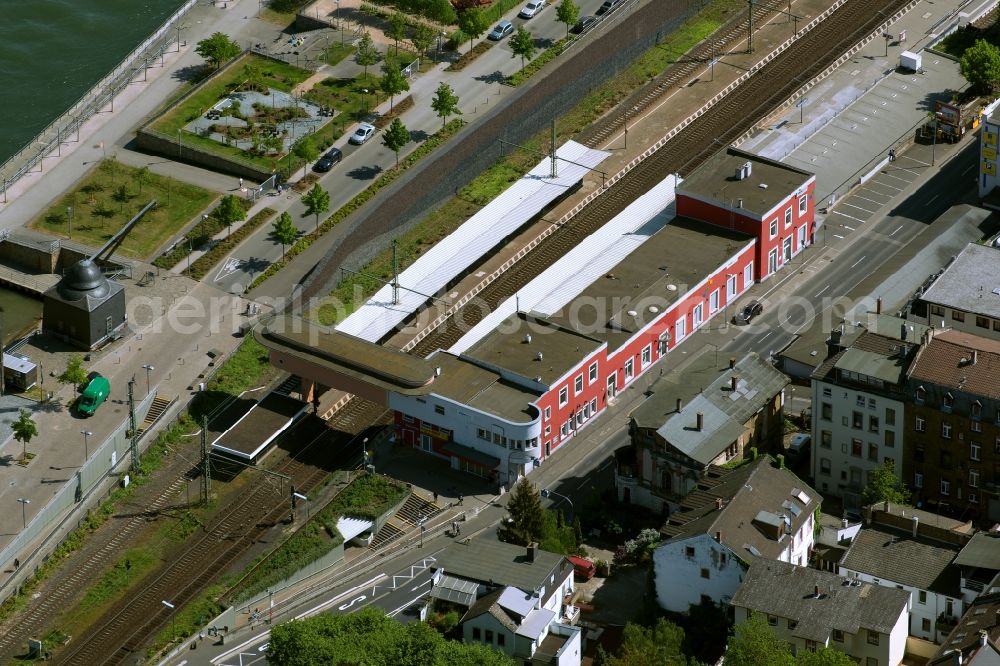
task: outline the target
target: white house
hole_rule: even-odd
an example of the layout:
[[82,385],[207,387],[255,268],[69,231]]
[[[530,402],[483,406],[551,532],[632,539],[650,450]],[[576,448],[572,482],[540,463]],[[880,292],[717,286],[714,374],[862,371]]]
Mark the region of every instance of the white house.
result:
[[667,540],[654,550],[653,557],[657,602],[665,609],[676,612],[687,612],[690,605],[707,601],[727,603],[740,585],[749,562],[757,558],[777,559],[806,567],[813,542],[815,512],[822,498],[793,474],[767,456],[736,469],[712,468],[696,489],[681,502],[681,510],[673,513],[660,531]]
[[842,651],[864,666],[898,666],[904,657],[907,635],[907,617],[909,597],[905,591],[846,579],[823,571],[758,558],[752,563],[740,588],[733,597],[734,617],[737,627],[755,612],[763,614],[776,636],[788,642],[794,654],[804,650],[814,651],[828,647]]

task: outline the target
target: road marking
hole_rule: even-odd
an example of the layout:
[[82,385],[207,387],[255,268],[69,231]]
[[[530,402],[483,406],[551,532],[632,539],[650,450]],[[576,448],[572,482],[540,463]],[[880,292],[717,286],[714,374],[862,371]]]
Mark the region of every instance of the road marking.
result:
[[927,202],[929,204],[931,203],[938,198],[938,196],[940,195],[936,194],[934,196],[930,198]]
[[814,295],[814,299],[820,296],[827,291],[830,287],[830,285],[828,285],[825,287],[819,292]]
[[860,218],[849,215],[837,209],[831,212],[834,214],[840,215],[856,221],[863,224],[866,220]]
[[965,169],[962,173],[962,175],[964,175],[975,168],[975,165],[970,165],[969,167]]
[[269,646],[269,642],[265,643],[258,648],[258,652],[262,652],[266,651]]
[[872,214],[877,211],[869,210],[863,207],[845,201],[842,205],[847,206]]
[[837,234],[833,234],[835,238],[844,239],[844,236]]
[[863,255],[860,259],[850,266],[852,269],[862,262],[866,257],[864,256]]
[[904,225],[900,225],[899,227],[889,234],[888,234],[890,237],[894,235],[903,228]]
[[854,231],[856,229],[847,225],[842,225],[844,229],[846,229],[850,231]]
[[353,606],[357,603],[363,602],[367,599],[367,595],[360,595],[349,602],[339,606],[338,609],[342,611],[345,611]]
[[422,587],[429,584],[433,583],[433,579],[428,579],[428,580],[422,583],[411,588],[411,591],[416,591]]
[[299,620],[326,609],[352,594],[355,594],[358,590],[366,588],[374,582],[386,577],[386,573],[381,573],[371,579],[341,594],[299,614],[294,619]]
[[773,334],[773,331],[770,331],[757,340],[759,341],[757,342],[761,342],[768,337]]

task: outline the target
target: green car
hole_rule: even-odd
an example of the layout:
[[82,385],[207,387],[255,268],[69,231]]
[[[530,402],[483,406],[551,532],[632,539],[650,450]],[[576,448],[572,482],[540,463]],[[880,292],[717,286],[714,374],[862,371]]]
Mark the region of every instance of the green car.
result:
[[88,417],[94,414],[96,410],[107,398],[110,392],[110,381],[105,377],[99,375],[92,378],[84,390],[77,404],[77,411],[82,416]]

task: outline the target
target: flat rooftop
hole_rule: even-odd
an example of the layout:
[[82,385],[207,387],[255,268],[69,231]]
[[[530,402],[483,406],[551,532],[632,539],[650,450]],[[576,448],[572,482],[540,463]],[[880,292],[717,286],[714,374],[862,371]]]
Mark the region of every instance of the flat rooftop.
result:
[[213,450],[246,459],[254,459],[307,409],[307,403],[282,394],[271,392],[249,410],[233,425],[212,443]]
[[[678,195],[689,195],[699,199],[715,201],[725,206],[740,207],[751,214],[762,217],[783,201],[789,193],[806,184],[813,174],[777,161],[730,147],[715,154],[686,177],[677,189]],[[748,161],[751,165],[750,174],[740,180],[737,174]],[[742,207],[737,204],[742,199]]]
[[610,354],[624,345],[632,336],[695,286],[715,273],[754,240],[752,236],[688,218],[677,216],[604,275],[586,287],[565,306],[550,315],[551,321],[564,327],[578,330],[597,339],[607,341]]
[[605,344],[600,339],[583,334],[544,319],[533,317],[522,312],[510,316],[499,326],[468,349],[463,355],[493,367],[501,368],[531,380],[537,380],[540,385],[550,386]]
[[428,361],[442,370],[430,387],[432,393],[499,416],[514,423],[527,423],[538,417],[535,409],[529,405],[541,395],[541,391],[534,392],[502,379],[500,374],[484,368],[447,352],[439,351],[431,356]]
[[1000,249],[974,243],[969,243],[957,256],[954,260],[921,296],[923,301],[954,309],[1000,319]]

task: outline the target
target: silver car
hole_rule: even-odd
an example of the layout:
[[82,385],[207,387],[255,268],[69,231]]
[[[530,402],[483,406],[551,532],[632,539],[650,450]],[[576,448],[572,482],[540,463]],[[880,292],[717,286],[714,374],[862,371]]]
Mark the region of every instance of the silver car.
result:
[[349,139],[349,143],[356,145],[361,145],[367,141],[375,132],[376,128],[369,123],[361,123],[356,131],[351,136]]

